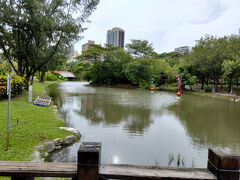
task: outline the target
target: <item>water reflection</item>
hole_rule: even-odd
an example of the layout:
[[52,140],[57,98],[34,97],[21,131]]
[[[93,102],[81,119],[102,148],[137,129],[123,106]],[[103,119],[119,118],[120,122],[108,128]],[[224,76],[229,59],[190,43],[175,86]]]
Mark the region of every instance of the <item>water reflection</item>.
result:
[[112,155],[112,163],[114,164],[118,164],[120,161],[118,155]]
[[[209,146],[227,146],[239,152],[239,144],[240,133],[238,130],[240,126],[240,121],[237,119],[240,117],[239,104],[197,96],[185,95],[180,99],[176,99],[175,94],[167,92],[152,92],[141,90],[92,87],[86,86],[88,83],[74,82],[66,82],[54,87],[49,87],[49,92],[60,109],[62,116],[69,126],[76,128],[81,132],[82,136],[81,141],[89,141],[102,142],[103,147],[102,152],[102,162],[109,163],[124,163],[148,165],[154,165],[156,161],[161,165],[169,165],[169,153],[175,156],[179,154],[184,158],[184,166],[191,167],[194,160],[194,167],[206,167],[207,163],[207,150]],[[50,161],[75,161],[77,150],[81,142],[79,142],[52,156]]]
[[236,103],[218,99],[203,97],[196,96],[192,95],[185,96],[179,101],[174,105],[169,108],[171,111],[176,112],[176,114],[180,119],[182,123],[187,130],[188,136],[192,138],[193,144],[195,147],[200,149],[204,147],[216,146],[227,147],[232,149],[237,152],[240,152],[240,141],[239,143],[240,133],[239,129],[240,127],[240,119],[239,121],[240,113],[240,106]]
[[65,91],[65,86],[60,87],[62,93],[57,93],[56,89],[52,87],[50,90],[50,95],[54,97],[59,104],[58,105],[60,108],[65,120],[71,125],[76,126],[76,125],[69,121],[73,115],[81,117],[85,117],[92,124],[102,124],[107,127],[112,126],[117,126],[122,123],[124,130],[128,131],[129,134],[142,135],[150,126],[153,122],[151,117],[151,113],[161,114],[161,108],[167,107],[172,104],[174,104],[176,100],[174,96],[165,96],[165,94],[151,94],[147,92],[141,90],[113,89],[102,88],[98,88],[98,92],[93,88],[85,86],[81,86],[80,90],[73,91],[73,89]]

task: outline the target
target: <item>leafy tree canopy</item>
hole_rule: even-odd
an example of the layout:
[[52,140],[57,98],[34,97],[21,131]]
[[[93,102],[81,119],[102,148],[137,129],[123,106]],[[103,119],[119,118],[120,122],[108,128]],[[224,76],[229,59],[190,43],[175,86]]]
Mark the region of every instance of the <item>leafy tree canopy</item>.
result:
[[[96,7],[100,0],[0,0],[0,47],[3,52],[3,54],[12,66],[17,74],[24,77],[28,80],[36,71],[40,70],[50,62],[58,59],[59,53],[62,57],[65,48],[81,38],[79,34],[85,30],[81,25],[86,22],[88,18]],[[13,61],[17,61],[17,67],[13,65]]]
[[126,47],[129,53],[138,58],[141,57],[152,56],[152,55],[154,51],[152,45],[152,43],[148,44],[150,43],[146,40],[133,40],[135,39],[131,40],[131,43],[126,45]]

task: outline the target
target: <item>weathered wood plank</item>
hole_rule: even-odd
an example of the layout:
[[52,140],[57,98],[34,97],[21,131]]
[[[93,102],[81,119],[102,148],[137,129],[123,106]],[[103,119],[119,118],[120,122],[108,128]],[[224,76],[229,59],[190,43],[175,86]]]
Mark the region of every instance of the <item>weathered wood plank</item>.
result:
[[[144,179],[148,180],[153,179],[199,179],[212,180],[217,178],[205,169],[181,168],[160,167],[154,166],[142,166],[124,165],[102,164],[99,170],[99,178],[108,179],[127,179],[134,180],[138,179],[139,180]],[[0,161],[0,176],[10,176],[19,175],[24,176],[47,177],[76,177],[77,173],[77,163],[60,163],[46,162],[42,163],[34,162],[24,162],[4,161]]]
[[144,180],[163,179],[197,179],[208,180],[212,180],[216,179],[216,177],[205,169],[189,168],[172,168],[168,167],[148,166],[143,166],[123,165],[103,164],[100,166],[99,177],[100,177],[104,179],[122,179],[137,180],[146,179]]
[[75,163],[64,163],[44,162],[45,163],[37,162],[25,162],[5,161],[0,161],[0,176],[10,176],[19,175],[40,177],[71,177],[76,176],[77,172],[77,164]]

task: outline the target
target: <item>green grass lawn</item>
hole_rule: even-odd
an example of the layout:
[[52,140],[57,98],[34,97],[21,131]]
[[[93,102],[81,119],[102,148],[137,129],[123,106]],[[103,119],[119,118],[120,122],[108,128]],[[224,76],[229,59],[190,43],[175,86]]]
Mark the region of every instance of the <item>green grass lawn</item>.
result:
[[[7,123],[8,101],[4,100],[0,101],[0,160],[19,161],[29,161],[33,159],[32,154],[35,150],[34,146],[42,144],[45,141],[51,140],[55,138],[63,138],[72,133],[57,128],[65,125],[65,122],[57,119],[53,107],[47,107],[33,106],[28,100],[27,92],[17,97],[14,97],[11,101],[10,126],[10,139],[9,148],[6,152],[6,139]],[[47,83],[43,84],[38,82],[34,82],[33,89],[33,95],[34,99],[38,96],[44,96],[45,86]]]

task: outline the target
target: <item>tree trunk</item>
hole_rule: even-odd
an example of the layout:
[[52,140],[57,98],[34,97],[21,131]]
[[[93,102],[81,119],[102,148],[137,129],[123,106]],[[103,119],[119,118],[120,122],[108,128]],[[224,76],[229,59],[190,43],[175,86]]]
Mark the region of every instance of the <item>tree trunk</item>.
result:
[[25,89],[26,90],[28,91],[29,87],[30,76],[26,76],[25,78],[26,82]]
[[232,82],[231,80],[228,86],[229,90],[228,92],[231,94],[232,92]]
[[230,87],[230,94],[233,94],[233,84],[231,82]]
[[32,75],[31,78],[31,85],[33,85],[34,75]]
[[41,78],[40,77],[40,82],[42,82],[42,84],[45,80],[45,71],[42,71]]
[[204,86],[204,81],[205,81],[203,77],[202,79],[202,83],[201,90],[203,90]]
[[215,82],[215,92],[219,91],[218,90],[219,79],[220,78],[216,77]]

